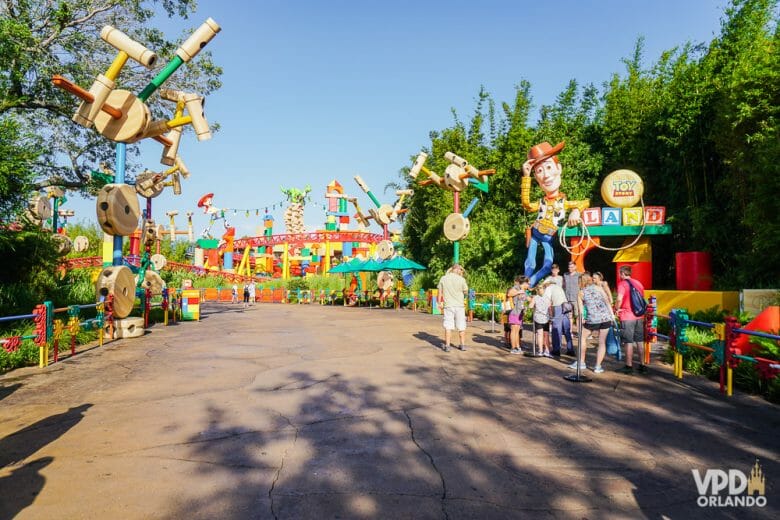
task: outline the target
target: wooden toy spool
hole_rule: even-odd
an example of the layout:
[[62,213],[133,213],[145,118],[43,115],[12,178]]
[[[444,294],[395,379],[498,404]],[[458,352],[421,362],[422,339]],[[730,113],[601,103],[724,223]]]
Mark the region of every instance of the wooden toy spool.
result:
[[100,272],[96,281],[96,294],[99,302],[101,297],[107,297],[112,294],[114,298],[114,318],[126,318],[130,313],[134,305],[135,297],[135,278],[131,270],[125,266],[112,266],[104,269]]
[[73,245],[73,249],[77,252],[82,252],[86,251],[89,247],[89,241],[87,237],[82,235],[80,235],[74,238]]
[[447,239],[451,241],[458,241],[467,237],[470,230],[470,222],[468,218],[459,213],[451,213],[445,220],[443,228],[444,234]]
[[133,187],[125,184],[106,184],[98,193],[96,205],[98,222],[103,230],[108,234],[116,236],[128,236],[136,229],[141,213],[137,197]]
[[148,198],[154,198],[161,194],[164,188],[164,185],[162,181],[155,182],[154,179],[158,174],[147,169],[136,177],[136,183],[135,187],[136,191],[140,196]]
[[[144,274],[144,279],[140,286],[143,289],[149,289],[152,295],[160,294],[162,293],[162,289],[165,288],[166,284],[158,273],[154,271],[147,269]],[[136,283],[137,286],[137,280]]]
[[380,271],[377,276],[377,286],[384,291],[390,291],[393,287],[394,281],[394,277],[392,271]]
[[52,217],[53,213],[51,204],[47,196],[38,195],[31,198],[28,205],[29,214],[32,218],[34,220],[42,221]]
[[392,257],[394,253],[394,246],[391,240],[383,240],[378,244],[377,249],[377,253],[380,259],[386,260]]
[[143,137],[151,118],[149,108],[133,93],[125,90],[115,89],[107,97],[106,104],[118,108],[123,115],[117,119],[102,111],[98,112],[94,119],[94,125],[98,132],[108,139],[115,142],[134,143]]
[[108,339],[117,339],[130,338],[143,336],[145,331],[143,318],[139,317],[131,317],[127,318],[114,320],[113,324],[114,330],[114,334],[113,338],[109,334],[109,326],[107,325],[104,329],[104,337]]
[[150,260],[155,269],[155,270],[159,271],[163,269],[167,263],[166,257],[163,255],[158,253],[151,256]]
[[146,247],[152,247],[158,238],[158,233],[156,225],[153,219],[146,219],[142,228],[141,243]]
[[54,234],[52,237],[56,245],[57,252],[60,256],[64,256],[68,254],[72,249],[73,245],[70,239],[66,235],[58,234]]

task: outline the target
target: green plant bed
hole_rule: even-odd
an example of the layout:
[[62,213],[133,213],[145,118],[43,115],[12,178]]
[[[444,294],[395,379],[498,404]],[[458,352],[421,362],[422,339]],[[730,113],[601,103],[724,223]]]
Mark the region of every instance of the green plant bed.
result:
[[[9,353],[0,348],[0,372],[4,372],[18,368],[37,365],[39,361],[39,347],[30,340],[24,340],[20,345],[19,349],[14,352]],[[27,321],[17,322],[17,326],[13,328],[7,328],[1,333],[0,337],[19,336],[25,336],[34,334],[34,323]],[[87,330],[81,329],[76,336],[76,344],[81,346],[98,340],[99,330]],[[71,351],[71,335],[66,327],[58,343],[58,351],[63,353]],[[53,353],[53,340],[49,346],[51,360]]]

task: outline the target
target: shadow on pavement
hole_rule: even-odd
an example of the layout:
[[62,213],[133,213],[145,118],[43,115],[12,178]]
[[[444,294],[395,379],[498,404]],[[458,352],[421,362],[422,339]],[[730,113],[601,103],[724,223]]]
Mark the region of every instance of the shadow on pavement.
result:
[[443,336],[439,336],[433,335],[424,331],[419,332],[414,334],[414,337],[421,340],[426,342],[437,348],[441,348],[443,344]]
[[[776,444],[778,415],[772,408],[762,421],[757,420],[766,410],[743,408],[732,402],[712,399],[680,387],[659,385],[647,378],[632,384],[617,378],[597,378],[587,387],[563,382],[558,367],[535,364],[536,360],[465,355],[446,367],[410,365],[405,368],[418,382],[411,389],[407,383],[377,385],[364,378],[341,379],[337,375],[324,380],[300,371],[289,376],[306,387],[306,399],[294,410],[279,413],[274,425],[261,431],[242,431],[219,406],[209,406],[209,442],[199,435],[191,439],[194,459],[213,461],[198,470],[217,482],[219,473],[233,467],[230,487],[218,488],[176,512],[176,517],[209,518],[225,510],[242,511],[251,517],[286,518],[655,518],[718,518],[724,511],[701,511],[690,469],[737,468],[747,472],[758,456],[766,475],[780,475]],[[250,467],[270,474],[265,490],[258,489],[257,478],[244,477]],[[774,514],[768,508],[749,511],[754,518],[772,518]],[[275,459],[264,456],[269,446],[285,447]],[[775,497],[778,486],[767,479],[767,496]],[[739,518],[739,510],[725,512],[725,518]],[[439,396],[443,401],[433,405],[430,396]],[[414,335],[429,342],[425,333]]]
[[[0,492],[2,496],[0,503],[0,519],[12,518],[32,503],[45,484],[45,477],[39,472],[53,461],[53,457],[44,457],[28,462],[23,462],[29,457],[64,434],[83,419],[85,412],[93,405],[83,404],[62,413],[50,416],[7,436],[0,440],[0,468],[13,467],[10,475],[0,478]],[[17,490],[24,489],[23,493],[7,493],[2,490]]]
[[20,383],[13,383],[15,384],[0,387],[0,400],[5,398],[12,394],[23,385]]

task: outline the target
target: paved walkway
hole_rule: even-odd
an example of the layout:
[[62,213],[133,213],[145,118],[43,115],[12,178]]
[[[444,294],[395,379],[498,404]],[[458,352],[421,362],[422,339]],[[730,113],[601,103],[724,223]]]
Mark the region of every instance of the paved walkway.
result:
[[[152,328],[144,338],[114,342],[43,370],[29,368],[0,377],[0,518],[436,518],[587,518],[778,518],[780,498],[779,407],[749,396],[719,397],[715,383],[690,377],[682,384],[671,378],[669,368],[655,365],[648,376],[616,374],[613,365],[587,385],[565,382],[565,362],[511,355],[499,347],[501,335],[482,322],[469,328],[469,351],[440,351],[440,318],[408,311],[317,306],[260,305],[247,309],[226,304],[209,304],[201,321]],[[766,478],[766,508],[699,508],[692,469],[740,469],[747,474],[758,457]]]

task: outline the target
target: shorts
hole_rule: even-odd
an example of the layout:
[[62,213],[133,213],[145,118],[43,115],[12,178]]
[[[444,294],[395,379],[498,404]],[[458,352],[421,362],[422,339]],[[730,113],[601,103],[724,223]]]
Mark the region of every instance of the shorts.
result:
[[542,330],[546,332],[549,332],[550,328],[550,324],[549,322],[545,323],[541,323],[534,321],[534,331],[538,330]]
[[574,319],[576,319],[579,315],[579,311],[577,301],[569,301],[568,303],[572,304],[571,305],[571,314]]
[[587,330],[593,331],[605,329],[609,329],[612,324],[612,321],[604,321],[606,322],[594,323],[584,323],[583,325]]
[[443,310],[443,325],[444,329],[449,330],[457,329],[459,331],[466,331],[466,326],[465,307],[445,307]]
[[644,319],[639,319],[637,320],[625,320],[621,322],[621,338],[623,343],[639,343],[644,342]]
[[521,314],[516,314],[510,313],[508,316],[508,323],[511,325],[518,325],[522,326],[523,322],[523,318]]

